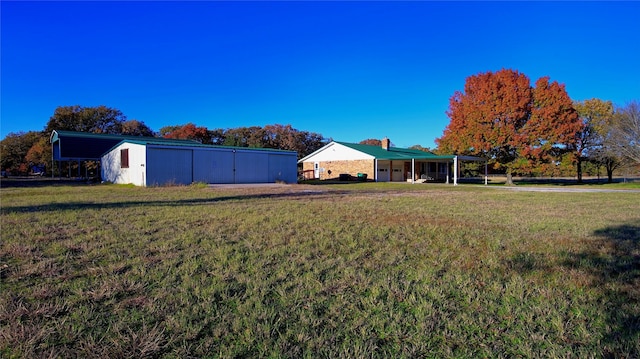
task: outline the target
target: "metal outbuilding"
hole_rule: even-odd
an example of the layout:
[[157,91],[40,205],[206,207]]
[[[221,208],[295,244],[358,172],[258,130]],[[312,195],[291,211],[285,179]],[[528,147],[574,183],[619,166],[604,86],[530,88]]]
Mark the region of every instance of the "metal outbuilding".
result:
[[78,177],[82,176],[80,172],[80,163],[87,161],[99,161],[102,180],[115,183],[132,184],[140,186],[174,184],[189,184],[195,182],[223,184],[248,183],[273,183],[278,182],[295,183],[297,179],[297,152],[272,149],[204,145],[192,140],[180,140],[150,137],[102,134],[54,130],[50,137],[52,148],[52,161],[60,163],[64,161],[78,162]]
[[[78,163],[78,177],[82,177],[81,168],[81,163],[89,161],[100,161],[103,154],[119,143],[124,140],[137,140],[149,137],[109,134],[103,134],[83,132],[54,130],[50,136],[50,142],[52,145],[52,166],[58,165],[60,174],[61,165],[63,162]],[[158,142],[194,144],[199,144],[191,140],[179,140],[160,138],[152,138]],[[71,177],[71,166],[69,166],[69,177]]]
[[153,138],[125,139],[101,156],[101,174],[103,180],[115,183],[132,184],[140,186],[176,184],[188,184],[196,182],[223,184],[248,183],[273,183],[278,182],[293,183],[297,182],[297,152],[272,149],[204,145],[196,143],[173,143],[165,141],[157,141]]

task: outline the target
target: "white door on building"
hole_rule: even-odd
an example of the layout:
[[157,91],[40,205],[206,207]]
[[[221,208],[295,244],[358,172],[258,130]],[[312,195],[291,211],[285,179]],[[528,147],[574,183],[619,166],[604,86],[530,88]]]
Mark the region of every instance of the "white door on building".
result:
[[400,182],[404,181],[403,168],[404,170],[404,163],[402,162],[393,162],[393,166],[392,170],[391,181],[396,182]]
[[377,181],[380,182],[386,182],[390,181],[390,171],[389,162],[387,161],[378,161],[377,170]]
[[314,177],[315,179],[319,179],[320,177],[320,171],[319,162],[315,162],[314,165]]

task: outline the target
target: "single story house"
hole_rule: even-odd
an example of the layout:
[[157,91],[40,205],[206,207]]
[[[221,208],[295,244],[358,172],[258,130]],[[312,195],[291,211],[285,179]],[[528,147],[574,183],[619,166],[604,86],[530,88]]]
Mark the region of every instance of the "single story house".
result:
[[459,176],[459,161],[476,161],[485,162],[485,184],[486,182],[486,160],[479,157],[451,155],[436,155],[432,153],[419,150],[391,147],[389,138],[381,140],[381,146],[367,145],[333,141],[298,161],[302,165],[304,177],[308,179],[323,179],[337,178],[343,175],[371,179],[377,182],[443,182],[457,184]]
[[272,149],[204,145],[192,140],[179,140],[163,138],[89,133],[57,130],[52,132],[50,139],[52,146],[52,161],[60,163],[65,161],[78,163],[78,177],[82,177],[81,170],[81,163],[87,161],[99,161],[102,180],[116,183],[141,185],[188,184],[195,182],[214,183],[274,183],[278,181],[294,184],[297,180],[297,152]]

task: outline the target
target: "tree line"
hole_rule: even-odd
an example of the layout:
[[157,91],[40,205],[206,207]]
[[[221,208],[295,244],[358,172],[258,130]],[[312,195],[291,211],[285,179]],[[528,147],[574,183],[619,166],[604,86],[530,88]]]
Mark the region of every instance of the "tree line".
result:
[[330,140],[324,138],[321,134],[298,130],[289,125],[274,124],[262,127],[256,126],[225,129],[209,129],[190,123],[163,127],[156,133],[143,122],[134,119],[130,120],[119,110],[105,106],[87,107],[77,106],[61,106],[56,108],[43,130],[8,134],[0,143],[0,168],[11,174],[27,174],[36,171],[51,171],[51,146],[49,142],[50,135],[53,130],[138,136],[162,137],[177,139],[189,139],[204,144],[244,147],[269,148],[297,151],[299,158],[307,155],[325,145]]
[[[503,69],[496,72],[479,73],[466,79],[463,91],[457,91],[451,96],[447,113],[450,120],[441,137],[436,139],[436,153],[481,156],[488,159],[494,172],[507,174],[509,184],[513,175],[544,176],[575,176],[582,183],[583,174],[594,175],[603,167],[611,183],[614,171],[623,167],[640,165],[640,106],[637,101],[616,107],[612,102],[595,98],[582,101],[571,101],[564,85],[543,76],[532,84],[526,75],[516,70]],[[29,172],[34,164],[51,164],[50,132],[54,130],[61,130],[142,136],[159,136],[167,138],[195,140],[203,144],[296,150],[300,159],[331,141],[320,134],[298,130],[289,125],[276,125],[210,129],[191,123],[162,127],[157,134],[141,121],[128,119],[120,110],[107,107],[60,106],[56,109],[43,130],[8,134],[0,143],[0,168],[16,174]],[[361,144],[380,145],[380,139],[365,139]],[[416,144],[411,148],[432,151]]]

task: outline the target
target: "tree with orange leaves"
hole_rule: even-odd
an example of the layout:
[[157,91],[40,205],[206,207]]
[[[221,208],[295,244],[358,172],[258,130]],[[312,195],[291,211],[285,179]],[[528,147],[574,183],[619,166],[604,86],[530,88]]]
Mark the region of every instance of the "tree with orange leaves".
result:
[[204,144],[211,144],[211,137],[206,127],[198,127],[192,123],[188,123],[184,125],[173,126],[169,126],[161,128],[160,133],[162,137],[172,139],[185,139],[194,140]]
[[536,81],[536,87],[531,87],[529,79],[526,75],[514,70],[503,69],[494,73],[488,72],[467,77],[464,92],[456,91],[450,99],[450,105],[447,114],[451,120],[441,137],[436,140],[439,152],[476,155],[488,158],[495,168],[505,170],[507,177],[507,184],[512,185],[512,173],[517,172],[530,172],[533,168],[559,161],[562,154],[569,150],[581,125],[572,103],[563,86],[555,82],[549,83],[549,77],[544,77]]

